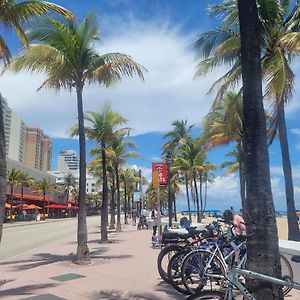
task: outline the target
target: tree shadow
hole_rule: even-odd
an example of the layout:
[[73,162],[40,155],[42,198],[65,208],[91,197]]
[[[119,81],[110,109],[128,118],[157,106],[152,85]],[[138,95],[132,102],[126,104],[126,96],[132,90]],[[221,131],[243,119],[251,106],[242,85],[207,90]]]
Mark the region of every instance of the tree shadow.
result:
[[[58,284],[52,283],[50,284],[46,284],[28,285],[22,286],[15,288],[6,289],[6,290],[1,289],[0,292],[0,298],[6,296],[12,296],[12,297],[17,295],[21,296],[22,295],[32,295],[34,290],[42,289],[47,288],[54,287]],[[16,298],[12,298],[10,299],[14,299]]]
[[[161,300],[162,298],[150,292],[137,293],[133,292],[117,290],[102,290],[104,291],[94,292],[90,298],[88,299],[95,300],[99,299],[108,300]],[[182,298],[171,298],[174,299],[185,299],[181,297]]]
[[32,259],[26,260],[18,260],[5,262],[1,262],[0,265],[4,265],[11,266],[12,271],[19,271],[31,269],[36,268],[40,266],[47,265],[58,262],[68,261],[72,261],[71,262],[75,260],[75,254],[73,253],[68,254],[70,255],[58,255],[47,253],[40,253],[32,255]]
[[[58,255],[47,253],[37,253],[39,254],[34,254],[30,260],[18,260],[0,263],[0,265],[5,265],[10,267],[14,271],[20,271],[37,268],[41,266],[48,265],[59,262],[74,262],[76,257],[74,253],[70,253],[69,255]],[[113,260],[130,258],[133,255],[103,255],[103,253],[108,250],[104,248],[100,248],[93,251],[91,251],[91,259]]]
[[186,298],[187,297],[178,292],[169,284],[162,280],[162,281],[155,285],[155,289],[156,291],[160,291],[165,293],[171,296],[170,297],[170,298],[175,299],[181,300]]
[[0,287],[5,284],[16,280],[14,279],[3,279],[1,280],[0,281]]

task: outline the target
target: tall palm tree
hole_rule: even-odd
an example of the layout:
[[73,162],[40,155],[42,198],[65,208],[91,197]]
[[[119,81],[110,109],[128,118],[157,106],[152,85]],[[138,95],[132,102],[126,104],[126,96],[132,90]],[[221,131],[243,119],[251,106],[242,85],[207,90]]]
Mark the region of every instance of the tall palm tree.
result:
[[21,174],[20,170],[13,168],[9,171],[8,170],[7,179],[7,183],[10,187],[10,223],[12,220],[12,214],[13,196],[14,188],[15,186],[19,186],[21,183]]
[[131,204],[131,198],[136,189],[136,184],[139,180],[138,174],[135,170],[130,168],[126,168],[122,173],[121,177],[123,181],[124,190],[125,204],[125,224],[127,224],[127,215],[131,212],[133,208]]
[[[49,214],[49,207],[48,207],[46,211],[46,198],[47,193],[54,189],[54,185],[52,184],[50,184],[49,180],[45,178],[41,178],[43,179],[37,180],[35,182],[34,187],[33,187],[35,192],[41,193],[43,196],[43,208],[42,206],[43,212],[43,217],[45,220],[46,212]],[[49,206],[49,200],[47,202],[47,207],[48,205]],[[48,198],[49,199],[49,195]]]
[[[90,256],[87,241],[87,232],[85,202],[86,176],[86,159],[84,118],[83,109],[83,89],[86,84],[97,84],[107,87],[111,86],[114,82],[119,81],[125,76],[131,76],[136,74],[143,79],[143,68],[126,55],[118,53],[111,53],[99,55],[93,46],[99,39],[99,31],[95,15],[89,14],[81,24],[77,24],[75,20],[64,22],[46,19],[41,21],[31,28],[28,34],[28,39],[31,41],[35,40],[40,41],[40,44],[30,44],[27,52],[13,61],[10,69],[14,71],[29,70],[36,72],[46,72],[47,78],[39,88],[40,89],[44,87],[53,88],[58,90],[64,88],[70,91],[75,89],[77,97],[78,120],[80,156],[79,197],[78,225],[77,236],[77,249],[76,262],[79,264],[85,264],[90,262]],[[107,187],[107,182],[103,184]],[[106,203],[106,198],[102,203]],[[103,237],[105,240],[105,233]]]
[[194,125],[189,125],[187,124],[187,120],[177,120],[172,123],[173,129],[164,135],[164,139],[165,139],[169,140],[163,145],[163,153],[167,153],[169,150],[172,154],[185,140],[190,138],[191,130],[193,129]]
[[[244,208],[247,233],[252,237],[247,240],[247,264],[251,270],[257,271],[262,273],[280,278],[281,273],[275,212],[273,203],[271,186],[268,151],[267,144],[267,135],[265,114],[263,104],[261,69],[260,58],[261,54],[260,45],[260,34],[257,8],[255,0],[238,0],[241,41],[241,59],[244,103],[243,107],[244,117],[244,131],[246,178],[246,185],[247,195]],[[248,283],[256,298],[259,299],[283,299],[281,287],[272,285],[262,281],[256,282],[250,281]],[[261,237],[268,242],[263,241]]]
[[[23,1],[18,3],[14,0],[6,0],[0,2],[0,22],[5,31],[15,30],[17,36],[23,44],[28,45],[27,37],[24,32],[24,27],[27,21],[46,14],[49,12],[55,12],[67,18],[71,18],[73,15],[67,10],[62,7],[50,2],[31,0],[33,1]],[[0,241],[1,243],[4,217],[4,205],[6,198],[6,158],[5,139],[2,104],[0,107]],[[11,53],[9,48],[2,36],[0,34],[0,60],[6,65],[8,65],[11,59]]]
[[100,113],[90,112],[85,114],[85,120],[92,125],[85,128],[86,135],[89,139],[97,142],[99,146],[96,147],[97,151],[101,153],[102,172],[103,194],[103,198],[101,214],[101,241],[106,242],[108,239],[107,233],[108,201],[108,194],[107,171],[107,154],[108,148],[111,142],[118,137],[122,136],[125,132],[129,132],[127,128],[118,128],[127,121],[122,116],[117,113],[113,112],[108,104],[106,104]]
[[194,189],[196,198],[195,199],[197,207],[197,222],[201,222],[201,217],[203,213],[203,205],[202,198],[199,206],[199,195],[197,185],[197,176],[199,172],[203,171],[204,153],[202,148],[201,150],[200,140],[195,140],[189,139],[179,148],[178,154],[175,158],[175,164],[179,170],[183,171],[188,173],[191,181],[190,183],[194,185]]
[[120,167],[125,164],[128,158],[134,158],[138,157],[137,153],[133,152],[128,152],[129,149],[136,149],[136,145],[132,142],[128,140],[124,139],[124,136],[120,136],[113,140],[108,150],[109,154],[108,155],[110,158],[112,162],[114,169],[116,177],[117,204],[117,225],[116,229],[117,231],[121,231],[121,212],[120,191]]
[[[297,221],[295,208],[291,166],[289,154],[284,111],[284,105],[291,99],[294,86],[294,74],[291,68],[292,59],[299,54],[299,35],[300,23],[298,22],[300,10],[299,4],[289,1],[265,0],[258,0],[259,7],[260,45],[263,51],[261,58],[261,62],[263,78],[265,82],[265,96],[273,101],[272,113],[274,121],[275,134],[278,131],[281,149],[285,184],[288,219],[289,235],[289,239],[300,240],[300,233]],[[216,67],[226,64],[230,66],[230,70],[223,76],[216,81],[211,90],[218,90],[216,100],[220,100],[224,92],[231,86],[235,86],[240,82],[241,76],[240,53],[240,39],[239,35],[237,0],[228,0],[220,4],[210,6],[209,10],[211,14],[222,18],[221,26],[216,30],[205,33],[201,35],[196,44],[200,56],[206,58],[199,63],[196,77],[205,74]]]
[[21,210],[23,210],[24,199],[24,187],[33,186],[35,182],[34,179],[29,176],[29,174],[20,170],[19,178],[20,182],[21,190]]
[[202,134],[202,138],[205,143],[205,146],[209,149],[217,146],[221,146],[229,144],[233,142],[236,143],[236,149],[238,157],[239,165],[240,190],[241,202],[244,203],[245,199],[245,187],[244,160],[243,133],[243,104],[241,96],[233,92],[228,92],[222,97],[222,101],[218,102],[212,109],[212,110],[206,117],[204,124],[204,129]]
[[68,202],[70,193],[77,185],[77,181],[74,175],[74,174],[69,172],[69,173],[64,176],[62,186],[64,189],[65,194],[66,196],[66,200],[68,204]]
[[[184,144],[187,140],[191,138],[190,135],[194,125],[189,125],[187,124],[187,120],[177,120],[172,123],[173,129],[165,134],[164,137],[167,141],[163,146],[163,155],[167,155],[167,153],[170,153],[171,157],[175,157],[176,153],[182,144]],[[177,217],[176,214],[176,200],[175,193],[173,193],[171,188],[171,193],[170,197],[174,207],[175,220],[175,222]],[[170,174],[170,177],[172,177],[172,174]]]

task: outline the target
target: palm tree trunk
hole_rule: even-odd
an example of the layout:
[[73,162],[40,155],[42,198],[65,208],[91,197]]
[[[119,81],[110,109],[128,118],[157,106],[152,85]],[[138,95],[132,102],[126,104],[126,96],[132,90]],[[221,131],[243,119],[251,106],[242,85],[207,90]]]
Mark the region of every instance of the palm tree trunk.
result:
[[193,173],[193,179],[195,191],[196,197],[197,213],[197,223],[200,223],[201,221],[200,215],[199,202],[199,198],[197,186],[196,179],[195,175]]
[[12,212],[13,198],[13,185],[11,185],[10,190],[10,206],[9,210],[10,214],[10,222],[12,222]]
[[83,107],[82,94],[83,84],[79,83],[76,90],[77,94],[78,121],[79,135],[80,160],[79,175],[79,192],[78,207],[79,205],[78,214],[77,237],[77,250],[75,263],[80,264],[85,264],[90,263],[90,256],[88,247],[87,243],[88,237],[87,231],[86,214],[86,158],[85,133],[84,122]]
[[107,230],[107,226],[108,206],[108,185],[107,180],[106,161],[106,146],[104,142],[101,142],[101,146],[102,166],[102,172],[103,192],[103,197],[101,213],[101,241],[107,241],[108,239]]
[[174,218],[175,222],[177,222],[177,218],[176,203],[176,196],[174,191],[172,188],[171,193],[173,201],[174,211]]
[[117,164],[115,167],[116,179],[117,197],[117,225],[116,230],[117,232],[121,232],[122,231],[121,226],[121,211],[120,194],[120,185],[119,170]]
[[245,175],[244,156],[244,152],[243,148],[242,143],[238,143],[238,151],[239,167],[239,171],[240,189],[240,194],[242,206],[243,208],[245,205],[245,196],[246,198],[245,189],[245,184],[246,184],[245,179]]
[[208,186],[208,182],[207,178],[208,174],[206,174],[205,187],[204,198],[204,202],[203,209],[206,210],[207,200],[207,194]]
[[284,176],[285,182],[285,187],[287,210],[288,232],[288,240],[300,241],[300,234],[299,227],[297,219],[294,198],[294,192],[292,175],[292,171],[289,152],[289,148],[288,144],[286,126],[284,108],[284,103],[278,109],[278,123],[279,137],[281,149],[283,169]]
[[115,229],[115,181],[116,180],[112,179],[111,192],[111,198],[110,205],[111,215],[109,229]]
[[5,217],[5,204],[7,196],[6,195],[6,172],[7,174],[6,167],[6,151],[5,134],[3,118],[2,97],[0,94],[0,243],[2,239],[3,227],[3,225]]
[[127,191],[126,182],[124,179],[124,212],[125,224],[128,224],[128,212],[127,197]]
[[[247,240],[247,267],[251,270],[279,278],[281,277],[281,272],[276,221],[271,187],[267,141],[267,136],[265,114],[263,105],[261,71],[261,62],[260,64],[261,53],[259,44],[260,40],[259,38],[260,34],[257,9],[256,0],[238,0],[238,6],[240,27],[241,45],[241,57],[243,88],[243,109],[244,121],[243,125],[245,154],[246,190],[246,198],[244,210],[244,215],[247,226],[247,233],[252,237]],[[255,298],[269,300],[274,299],[279,300],[283,299],[281,288],[264,281],[247,280],[246,283],[254,294]]]
[[192,221],[191,211],[190,206],[190,199],[189,194],[188,181],[188,177],[186,173],[185,175],[185,183],[186,187],[187,201],[188,206],[189,220]]
[[200,202],[200,206],[201,214],[200,212],[201,219],[202,221],[203,215],[203,196],[202,183],[203,185],[202,180],[202,172],[200,172],[199,177],[200,180],[199,185]]

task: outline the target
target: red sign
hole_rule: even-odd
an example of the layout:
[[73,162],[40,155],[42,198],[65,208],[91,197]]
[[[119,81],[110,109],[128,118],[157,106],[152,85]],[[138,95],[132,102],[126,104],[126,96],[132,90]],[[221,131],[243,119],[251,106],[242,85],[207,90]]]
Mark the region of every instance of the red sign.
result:
[[165,163],[152,163],[152,173],[156,172],[154,171],[158,172],[159,176],[159,184],[162,185],[167,185],[168,178],[167,177],[167,164]]

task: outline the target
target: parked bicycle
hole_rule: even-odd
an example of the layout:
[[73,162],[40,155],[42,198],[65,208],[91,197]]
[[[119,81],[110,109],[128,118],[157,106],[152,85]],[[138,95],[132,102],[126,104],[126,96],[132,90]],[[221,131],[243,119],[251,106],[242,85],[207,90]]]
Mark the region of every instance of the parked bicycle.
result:
[[[247,299],[252,300],[256,300],[255,296],[245,287],[244,282],[245,277],[253,279],[266,281],[275,284],[279,285],[283,287],[287,287],[289,290],[293,288],[300,290],[300,284],[295,282],[287,276],[280,279],[274,277],[259,273],[248,270],[242,265],[238,263],[239,250],[237,246],[233,243],[230,244],[234,248],[235,254],[235,259],[232,267],[223,274],[214,274],[206,273],[206,277],[207,276],[224,280],[223,290],[219,291],[199,291],[195,294],[189,297],[188,300],[201,300],[212,299],[219,300],[223,299],[228,300],[233,300],[233,288],[241,294]],[[300,256],[293,256],[292,261],[296,262],[300,262]]]

